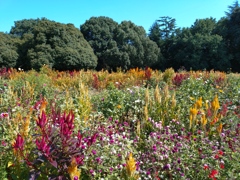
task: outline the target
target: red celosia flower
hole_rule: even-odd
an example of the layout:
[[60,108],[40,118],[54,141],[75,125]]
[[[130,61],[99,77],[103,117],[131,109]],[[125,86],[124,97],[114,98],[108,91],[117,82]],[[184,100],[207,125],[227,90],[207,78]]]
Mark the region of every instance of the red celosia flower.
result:
[[60,119],[60,133],[65,137],[68,139],[71,135],[73,131],[74,127],[74,115],[72,111],[71,110],[67,116],[64,112],[64,114]]
[[208,170],[209,168],[210,167],[206,164],[204,164],[204,170]]
[[43,136],[40,142],[40,140],[36,140],[36,144],[37,148],[47,156],[50,154],[50,147],[49,146],[46,142],[46,138],[44,137]]
[[216,159],[220,158],[219,157],[219,155],[217,154],[213,157]]
[[81,131],[78,131],[77,138],[78,139],[76,145],[76,147],[80,147],[82,143],[82,136],[80,132]]
[[157,171],[156,173],[155,171],[155,179],[158,180],[162,180],[157,176],[159,176]]
[[223,156],[224,152],[221,150],[219,150],[218,153],[219,155]]
[[98,133],[95,133],[89,140],[87,143],[88,146],[90,146],[94,143],[95,143],[98,136]]
[[218,171],[214,169],[213,169],[209,175],[209,179],[210,178],[214,180],[216,180],[216,177],[215,177],[218,173]]
[[15,142],[13,145],[13,147],[15,150],[19,150],[17,149],[22,150],[23,150],[24,140],[20,134],[18,134]]
[[220,163],[220,168],[223,169],[224,169],[224,163]]
[[148,81],[150,79],[152,74],[151,73],[151,69],[148,67],[146,67],[145,70],[145,77]]
[[37,122],[36,122],[38,126],[42,129],[44,128],[47,123],[47,118],[45,112],[46,111],[42,111],[41,118],[39,115]]

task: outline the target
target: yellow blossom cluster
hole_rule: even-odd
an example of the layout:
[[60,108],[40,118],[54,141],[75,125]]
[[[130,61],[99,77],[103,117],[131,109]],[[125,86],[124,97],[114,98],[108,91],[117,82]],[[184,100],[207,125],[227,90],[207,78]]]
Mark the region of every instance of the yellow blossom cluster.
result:
[[129,153],[128,157],[126,161],[126,166],[127,176],[134,179],[138,179],[138,175],[136,173],[136,164],[135,160],[132,155],[132,153]]
[[70,165],[68,167],[68,172],[70,176],[71,180],[75,180],[73,179],[77,177],[79,179],[81,173],[78,169],[77,167],[77,163],[75,158],[73,158]]

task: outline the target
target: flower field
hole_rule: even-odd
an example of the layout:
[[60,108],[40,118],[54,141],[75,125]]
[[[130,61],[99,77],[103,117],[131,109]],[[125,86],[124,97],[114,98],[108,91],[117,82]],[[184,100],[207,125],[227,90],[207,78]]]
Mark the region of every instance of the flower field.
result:
[[124,73],[120,68],[117,72],[109,73],[105,71],[77,71],[61,72],[52,70],[43,66],[39,72],[33,70],[27,72],[11,69],[0,69],[0,178],[7,179],[46,179],[79,180],[96,179],[121,180],[154,179],[158,180],[171,179],[231,180],[240,179],[240,75],[215,71],[182,71],[176,72],[171,68],[162,72],[153,70],[149,68],[141,69],[132,69]]

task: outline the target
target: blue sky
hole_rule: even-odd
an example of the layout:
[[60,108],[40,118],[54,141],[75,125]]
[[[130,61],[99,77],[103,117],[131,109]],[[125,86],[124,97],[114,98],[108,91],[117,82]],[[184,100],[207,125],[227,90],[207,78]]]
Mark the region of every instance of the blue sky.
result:
[[194,23],[196,19],[200,19],[212,17],[218,20],[225,15],[225,11],[228,11],[228,6],[233,4],[236,0],[147,0],[82,0],[5,0],[0,0],[0,32],[9,32],[12,26],[14,26],[14,21],[25,19],[46,17],[48,19],[63,23],[72,23],[78,28],[87,20],[94,16],[96,17],[101,16],[106,16],[111,18],[120,24],[124,20],[129,20],[139,26],[143,26],[147,33],[153,22],[163,16],[169,16],[176,19],[176,25],[179,27],[190,27]]

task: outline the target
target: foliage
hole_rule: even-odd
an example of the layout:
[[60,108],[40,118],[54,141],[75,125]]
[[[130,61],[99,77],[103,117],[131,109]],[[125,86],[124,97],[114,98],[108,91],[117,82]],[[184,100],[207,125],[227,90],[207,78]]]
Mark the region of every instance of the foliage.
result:
[[22,41],[19,45],[19,59],[17,65],[22,68],[26,70],[34,68],[38,70],[44,65],[48,65],[53,68],[60,70],[68,70],[94,68],[96,67],[97,59],[88,43],[86,41],[80,31],[71,24],[66,25],[52,21],[51,21],[44,18],[40,19],[33,19],[17,21],[15,22],[15,26],[11,29],[10,33],[22,39]]
[[0,32],[0,40],[1,38],[0,45],[0,67],[7,67],[5,68],[15,67],[18,57],[17,49],[15,43],[15,38],[11,37],[10,35],[6,34]]
[[157,62],[159,54],[159,50],[154,42],[147,37],[145,32],[143,28],[135,25],[135,24],[129,21],[124,21],[119,24],[114,21],[110,18],[101,16],[102,17],[93,17],[84,23],[80,28],[85,38],[89,43],[93,49],[98,58],[98,70],[103,69],[102,68],[110,70],[112,69],[116,71],[119,66],[123,69],[128,69],[138,67],[143,68],[145,65],[150,67]]

